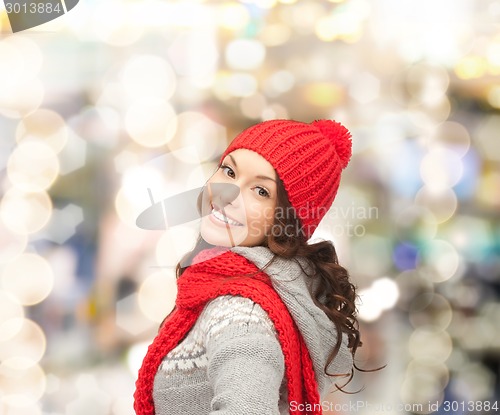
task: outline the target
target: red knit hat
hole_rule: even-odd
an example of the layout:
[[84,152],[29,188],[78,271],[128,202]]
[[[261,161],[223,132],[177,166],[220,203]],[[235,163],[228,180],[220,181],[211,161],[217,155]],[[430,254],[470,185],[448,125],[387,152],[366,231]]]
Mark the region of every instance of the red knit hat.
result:
[[340,181],[342,171],[347,165],[351,156],[351,133],[339,123],[331,120],[318,120],[309,124],[292,120],[285,120],[281,119],[261,122],[243,131],[234,139],[221,157],[221,161],[231,152],[238,149],[246,149],[254,151],[264,157],[273,166],[283,183],[290,201],[302,223],[303,231],[308,239],[330,207],[335,197]]

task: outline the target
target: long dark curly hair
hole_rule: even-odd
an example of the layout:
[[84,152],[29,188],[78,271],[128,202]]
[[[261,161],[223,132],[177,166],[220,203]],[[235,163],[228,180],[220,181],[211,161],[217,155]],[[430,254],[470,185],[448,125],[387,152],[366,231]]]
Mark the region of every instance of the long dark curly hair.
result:
[[[362,345],[357,318],[356,301],[357,295],[355,286],[349,279],[349,272],[340,265],[335,248],[332,242],[327,240],[309,244],[304,233],[301,228],[300,220],[288,199],[287,194],[282,181],[278,177],[277,184],[277,210],[286,212],[286,216],[282,214],[275,216],[273,231],[269,234],[264,243],[276,256],[290,259],[298,257],[305,258],[313,272],[302,270],[310,278],[316,280],[315,289],[310,293],[314,303],[322,310],[335,325],[338,333],[345,333],[348,338],[348,345],[354,358],[357,349]],[[337,355],[340,349],[343,337],[339,335],[335,345],[329,356],[324,369],[325,374],[331,376],[345,376],[345,374],[328,373],[327,368]],[[355,364],[347,381],[342,386],[336,385],[338,389],[345,392],[342,388],[352,380],[355,368],[362,371]],[[296,232],[289,232],[290,228]]]
[[[348,271],[339,264],[335,248],[331,241],[326,240],[315,243],[308,243],[304,232],[301,227],[301,222],[289,200],[283,182],[277,177],[277,203],[272,227],[262,245],[267,247],[275,254],[271,261],[263,267],[262,272],[278,257],[292,259],[299,257],[304,258],[310,266],[308,272],[303,269],[304,273],[311,279],[316,280],[316,284],[310,284],[311,289],[315,285],[314,291],[310,293],[314,302],[328,317],[334,324],[339,334],[345,333],[348,338],[348,344],[354,360],[357,349],[362,346],[355,302],[357,297],[355,285],[350,281]],[[214,247],[202,239],[200,234],[193,250],[187,253],[176,266],[176,274],[178,279],[191,263],[196,254],[204,249]],[[328,358],[323,372],[329,376],[344,377],[348,374],[327,373],[327,368],[337,355],[340,349],[343,336],[338,335],[336,343]],[[335,386],[344,393],[351,393],[343,389],[352,379],[354,375],[354,369],[364,372],[371,372],[382,368],[368,370],[359,368],[354,363],[348,378],[344,384]],[[201,198],[198,198],[198,207],[200,211]]]

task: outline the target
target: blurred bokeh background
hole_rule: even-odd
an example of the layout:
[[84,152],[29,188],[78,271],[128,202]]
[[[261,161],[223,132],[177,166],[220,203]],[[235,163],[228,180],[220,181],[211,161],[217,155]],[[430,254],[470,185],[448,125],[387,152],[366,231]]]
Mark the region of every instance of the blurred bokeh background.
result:
[[339,197],[313,238],[333,239],[341,261],[360,290],[359,314],[364,345],[360,350],[358,365],[367,370],[387,363],[384,371],[357,374],[348,390],[364,389],[355,395],[332,393],[324,413],[401,414],[453,413],[460,414],[496,413],[492,402],[500,400],[500,219],[500,0],[339,0],[171,1],[83,0],[65,16],[38,27],[13,35],[2,4],[0,17],[0,415],[131,415],[136,372],[161,320],[172,309],[176,295],[173,268],[181,255],[190,249],[197,234],[197,221],[162,231],[141,230],[135,224],[135,217],[154,202],[201,185],[214,170],[219,156],[237,131],[262,120],[286,117],[308,122],[329,117],[344,123],[353,133],[353,159],[343,176]]

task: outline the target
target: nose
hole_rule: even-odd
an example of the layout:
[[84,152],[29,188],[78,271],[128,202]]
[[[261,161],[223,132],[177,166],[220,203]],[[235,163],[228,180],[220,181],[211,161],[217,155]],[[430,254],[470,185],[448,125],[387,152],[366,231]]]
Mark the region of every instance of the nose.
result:
[[232,203],[238,196],[240,192],[240,188],[236,185],[229,183],[210,183],[208,186],[208,190],[212,200],[218,207],[223,208],[228,205]]

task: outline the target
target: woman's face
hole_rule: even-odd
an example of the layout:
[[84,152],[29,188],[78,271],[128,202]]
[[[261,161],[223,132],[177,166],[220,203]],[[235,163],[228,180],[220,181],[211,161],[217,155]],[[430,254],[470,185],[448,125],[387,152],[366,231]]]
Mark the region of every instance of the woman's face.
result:
[[209,180],[202,196],[202,210],[201,235],[205,241],[213,245],[230,247],[235,246],[258,246],[264,241],[266,233],[272,227],[277,198],[277,187],[275,170],[270,163],[257,153],[246,149],[238,149],[228,154],[223,160],[219,168]]

